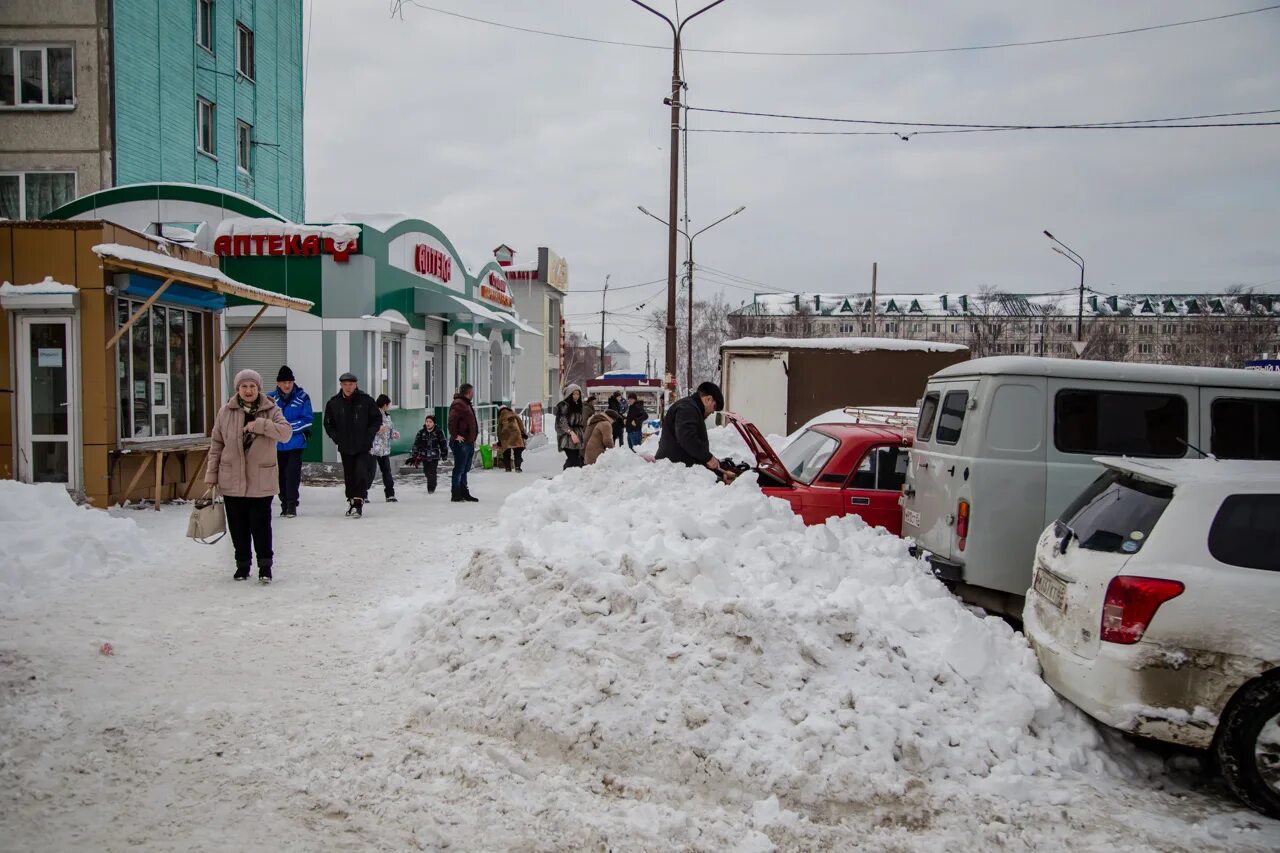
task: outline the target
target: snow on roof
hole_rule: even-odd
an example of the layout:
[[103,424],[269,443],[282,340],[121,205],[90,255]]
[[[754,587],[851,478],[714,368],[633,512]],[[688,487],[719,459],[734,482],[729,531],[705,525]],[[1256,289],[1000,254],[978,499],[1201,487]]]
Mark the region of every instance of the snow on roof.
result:
[[333,240],[335,247],[341,250],[358,240],[360,236],[360,227],[345,223],[323,224],[301,224],[265,218],[233,217],[221,220],[216,232],[216,237],[229,237],[237,235],[270,235],[307,237],[314,236]]
[[[1049,316],[1074,316],[1079,310],[1078,291],[1057,293],[878,293],[876,301],[876,314],[883,317],[987,315],[1040,317]],[[1200,315],[1280,314],[1280,294],[1270,293],[1241,294],[1209,293],[1148,293],[1110,294],[1087,292],[1084,307],[1085,316],[1182,317]],[[741,316],[789,316],[805,312],[813,316],[835,317],[867,315],[870,309],[870,293],[776,293],[755,295],[752,303],[733,310],[733,314]]]
[[1111,468],[1129,472],[1173,486],[1211,484],[1227,484],[1245,491],[1251,486],[1259,486],[1271,489],[1280,488],[1280,461],[1242,460],[1222,460],[1198,458],[1150,460],[1125,457],[1098,457],[1096,461]]
[[119,244],[100,244],[93,247],[92,251],[100,257],[148,265],[172,271],[188,277],[219,283],[231,289],[235,294],[251,299],[259,299],[264,296],[279,300],[284,299],[309,308],[315,304],[310,301],[288,296],[246,284],[230,277],[217,268],[175,258],[169,255]]
[[539,267],[537,261],[518,263],[513,263],[503,267],[504,272],[508,273],[513,272],[537,272]]
[[721,345],[721,349],[799,349],[842,350],[856,352],[883,350],[943,352],[960,352],[969,350],[966,345],[903,339],[868,337],[786,338],[774,337],[755,337],[730,340]]
[[0,284],[0,293],[20,295],[60,295],[78,293],[77,286],[57,282],[50,276],[46,276],[42,282],[25,285],[17,285],[7,282]]
[[358,213],[348,212],[337,214],[327,218],[331,222],[341,224],[357,223],[367,225],[385,233],[405,220],[420,220],[420,218],[403,213]]
[[952,365],[938,371],[934,376],[944,378],[979,375],[1014,375],[1191,385],[1201,385],[1280,390],[1280,374],[1231,368],[1200,367],[1019,356],[995,356],[975,359]]

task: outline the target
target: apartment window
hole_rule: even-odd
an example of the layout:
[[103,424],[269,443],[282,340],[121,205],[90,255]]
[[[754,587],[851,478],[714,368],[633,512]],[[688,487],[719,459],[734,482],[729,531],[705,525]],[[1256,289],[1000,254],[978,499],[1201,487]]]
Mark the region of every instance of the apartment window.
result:
[[18,220],[36,220],[76,198],[76,172],[27,172],[23,173],[0,173],[0,218]]
[[252,174],[252,126],[240,120],[237,124],[237,169],[246,174]]
[[1026,347],[1025,343],[1012,343],[1011,346],[1011,353],[1022,354],[1026,352]]
[[74,73],[73,50],[70,45],[0,45],[0,107],[13,109],[66,108],[74,107]]
[[1118,334],[1123,335],[1127,334],[1127,329],[1128,329],[1127,325],[1122,324],[1118,326]]
[[198,150],[210,156],[215,156],[216,136],[216,104],[201,98],[197,100],[197,111]]
[[[117,369],[120,439],[203,435],[205,431],[204,410],[205,380],[203,338],[203,320],[205,313],[156,304],[121,338],[117,345]],[[117,299],[117,327],[121,326],[143,305],[141,301]]]
[[950,330],[951,334],[960,334],[960,324],[951,324]]
[[1171,344],[1162,344],[1162,354],[1167,355],[1172,355],[1176,353],[1176,346]]
[[1162,328],[1161,330],[1163,334],[1174,334],[1176,331],[1176,326],[1173,324],[1162,324]]
[[923,328],[922,324],[917,323],[912,325],[912,333],[920,333]]
[[933,323],[932,326],[932,332],[935,334],[941,334],[941,323]]
[[1044,324],[1033,324],[1033,334],[1042,334],[1044,331]]
[[1071,324],[1058,324],[1057,328],[1057,332],[1063,334],[1069,334],[1072,332],[1072,328]]
[[1148,343],[1140,343],[1138,346],[1138,353],[1141,355],[1150,355],[1153,351],[1153,345]]
[[214,50],[214,0],[197,0],[197,41],[200,46],[211,52]]
[[896,333],[897,329],[897,323],[885,323],[883,328],[885,333],[891,334]]
[[238,73],[251,80],[255,78],[254,69],[254,34],[252,30],[242,24],[237,23],[237,40],[236,69]]
[[1149,335],[1154,333],[1154,324],[1138,324],[1138,335]]

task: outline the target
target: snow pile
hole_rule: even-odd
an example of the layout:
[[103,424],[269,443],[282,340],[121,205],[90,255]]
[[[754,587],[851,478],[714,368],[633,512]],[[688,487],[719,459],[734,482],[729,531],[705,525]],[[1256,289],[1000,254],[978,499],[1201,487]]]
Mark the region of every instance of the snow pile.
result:
[[217,237],[251,236],[260,235],[288,237],[304,237],[315,236],[324,239],[332,239],[336,248],[341,250],[358,242],[361,230],[358,226],[347,223],[317,224],[302,224],[267,218],[232,217],[224,219],[220,222],[216,232]]
[[906,797],[931,802],[967,793],[1058,804],[1070,798],[1055,781],[1033,786],[1028,780],[1102,767],[1096,731],[1059,702],[1038,676],[1032,651],[1003,621],[976,615],[961,605],[906,552],[906,544],[851,517],[806,529],[784,501],[763,497],[750,477],[724,488],[706,470],[645,462],[629,452],[609,451],[596,465],[534,484],[507,499],[489,549],[478,551],[459,575],[452,595],[424,606],[392,665],[407,677],[418,703],[415,723],[456,726],[592,766],[629,789],[676,785],[776,811],[771,800],[816,814],[843,803]]
[[21,295],[62,295],[78,293],[77,286],[57,282],[50,276],[46,276],[42,282],[25,285],[15,285],[9,282],[0,283],[0,294]]
[[0,600],[10,603],[15,599],[31,599],[72,582],[106,575],[128,564],[150,560],[139,529],[132,520],[113,517],[102,511],[76,505],[62,485],[48,483],[31,485],[9,480],[0,480]]

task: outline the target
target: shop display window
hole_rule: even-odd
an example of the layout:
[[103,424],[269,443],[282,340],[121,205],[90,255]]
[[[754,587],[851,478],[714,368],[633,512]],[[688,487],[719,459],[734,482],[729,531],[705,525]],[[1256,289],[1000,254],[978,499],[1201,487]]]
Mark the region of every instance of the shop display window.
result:
[[[125,440],[204,435],[204,381],[202,312],[155,304],[118,342],[117,372],[121,438]],[[118,299],[117,304],[117,329],[143,305],[141,301]]]

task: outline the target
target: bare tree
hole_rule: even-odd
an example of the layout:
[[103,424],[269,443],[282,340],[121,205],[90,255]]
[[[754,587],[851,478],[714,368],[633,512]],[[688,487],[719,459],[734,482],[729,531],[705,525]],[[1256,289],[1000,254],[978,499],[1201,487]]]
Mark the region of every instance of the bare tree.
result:
[[599,366],[599,345],[592,343],[580,332],[568,331],[565,336],[564,351],[564,385],[575,384],[583,386],[586,380],[595,376]]
[[1108,320],[1102,322],[1095,320],[1089,325],[1085,339],[1086,345],[1081,357],[1083,359],[1109,361],[1126,361],[1129,350],[1128,344],[1119,335],[1114,321]]
[[[723,295],[717,292],[707,299],[694,302],[693,349],[693,373],[695,383],[703,381],[719,381],[720,367],[720,347],[726,340],[741,334],[733,329],[736,324],[730,314],[732,308],[724,299]],[[683,384],[685,380],[685,367],[688,363],[687,301],[678,302],[676,319],[677,333],[677,354],[679,370],[673,370],[678,383]],[[666,327],[666,309],[658,309],[651,314],[654,328],[661,329]]]
[[1003,340],[1006,326],[1010,320],[1003,307],[1004,295],[997,289],[985,285],[980,288],[978,296],[968,301],[967,316],[969,327],[968,345],[971,357],[976,358],[995,354],[999,351],[996,344]]

